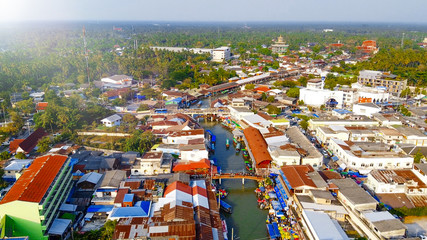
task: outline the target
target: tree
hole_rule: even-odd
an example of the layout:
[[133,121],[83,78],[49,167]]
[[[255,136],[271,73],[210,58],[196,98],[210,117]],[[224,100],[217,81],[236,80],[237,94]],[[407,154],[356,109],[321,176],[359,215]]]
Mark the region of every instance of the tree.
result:
[[267,98],[267,96],[265,92],[264,91],[261,95],[262,102],[263,100],[264,102]]
[[302,120],[299,122],[299,126],[300,125],[302,129],[307,130],[308,126],[308,122],[306,120]]
[[298,103],[298,105],[304,105],[304,101],[303,100],[299,100]]
[[148,105],[146,104],[140,104],[137,110],[138,111],[145,111],[150,109]]
[[22,152],[20,152],[16,154],[15,157],[15,158],[20,159],[26,159],[27,158],[25,154]]
[[39,141],[37,145],[38,147],[37,152],[42,153],[47,152],[50,148],[51,141],[49,137],[47,136],[44,137]]
[[277,115],[281,113],[281,110],[277,107],[273,105],[268,105],[267,108],[267,113],[273,115]]
[[268,96],[266,100],[268,100],[266,101],[272,103],[275,102],[275,97],[273,96]]
[[423,160],[425,157],[420,151],[419,149],[416,154],[414,156],[414,163],[420,163],[422,158]]
[[290,88],[286,93],[286,94],[288,97],[297,98],[299,97],[300,89],[298,88]]
[[253,90],[255,87],[255,85],[253,84],[246,84],[245,87],[246,90]]
[[123,122],[128,125],[135,124],[139,123],[138,122],[138,120],[134,115],[127,113],[129,114],[125,114],[123,117]]
[[407,88],[403,90],[402,91],[400,95],[400,97],[405,98],[411,94],[411,90],[408,88]]
[[2,151],[4,152],[0,153],[0,160],[6,160],[10,158],[11,158],[11,154],[7,151]]

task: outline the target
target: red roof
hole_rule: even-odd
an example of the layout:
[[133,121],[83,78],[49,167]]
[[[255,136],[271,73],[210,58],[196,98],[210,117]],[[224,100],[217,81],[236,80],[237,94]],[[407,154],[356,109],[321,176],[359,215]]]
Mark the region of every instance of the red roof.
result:
[[167,186],[164,192],[164,196],[165,196],[171,192],[175,190],[178,190],[186,193],[190,195],[192,195],[192,190],[190,186],[186,184],[179,181],[176,181],[171,184]]
[[123,189],[119,189],[115,198],[114,203],[122,203],[124,198],[125,194],[128,194],[129,193],[129,189],[127,188],[121,188]]
[[285,166],[281,168],[281,169],[286,177],[291,187],[295,189],[296,188],[303,186],[307,186],[314,187],[315,189],[316,186],[309,176],[306,174],[315,170],[309,165],[288,165],[290,166]]
[[44,110],[46,110],[44,109],[48,106],[48,102],[38,102],[36,105],[36,109],[37,111]]
[[175,172],[182,171],[187,171],[199,169],[209,169],[210,167],[210,161],[207,159],[203,159],[197,162],[183,163],[179,163],[173,167],[173,171]]
[[26,139],[16,139],[11,142],[10,143],[9,147],[9,151],[11,154],[15,153],[19,146],[19,144],[20,144]]
[[260,86],[254,89],[255,91],[260,92],[267,92],[271,89],[267,86],[262,85],[264,86]]
[[39,203],[47,191],[63,165],[66,161],[68,157],[60,155],[47,155],[42,157],[36,158],[30,166],[22,175],[13,186],[0,203],[2,204],[18,200],[22,201],[33,202]]
[[249,128],[244,129],[244,134],[249,146],[250,151],[251,151],[257,166],[255,167],[260,168],[267,168],[271,162],[273,160],[272,159],[267,149],[268,146],[264,138],[258,129],[257,129],[253,127],[249,127]]
[[192,189],[192,194],[193,196],[198,194],[207,198],[208,196],[207,197],[207,193],[206,189],[202,188],[199,186],[194,186]]
[[38,143],[39,140],[45,136],[48,135],[43,128],[39,128],[29,136],[22,142],[19,145],[19,146],[25,153],[29,153],[30,152],[35,148]]

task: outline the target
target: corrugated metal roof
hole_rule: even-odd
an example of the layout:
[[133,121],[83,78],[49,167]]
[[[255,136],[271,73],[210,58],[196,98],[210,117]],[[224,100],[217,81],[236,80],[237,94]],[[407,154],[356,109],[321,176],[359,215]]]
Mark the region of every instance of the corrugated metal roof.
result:
[[47,155],[35,159],[30,167],[27,169],[13,186],[0,203],[1,204],[18,200],[32,202],[40,202],[52,183],[61,168],[67,160],[67,156],[55,155]]
[[254,157],[258,168],[265,168],[271,163],[272,159],[267,149],[268,146],[264,138],[258,129],[257,129],[253,127],[249,127],[249,128],[244,129],[244,134],[247,141],[249,145],[249,149]]

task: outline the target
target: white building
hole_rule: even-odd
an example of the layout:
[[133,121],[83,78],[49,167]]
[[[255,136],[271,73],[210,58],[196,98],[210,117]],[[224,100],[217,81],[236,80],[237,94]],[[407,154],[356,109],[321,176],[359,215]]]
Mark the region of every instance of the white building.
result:
[[212,61],[217,62],[221,62],[229,60],[231,57],[231,52],[229,47],[221,47],[214,49],[212,52]]
[[248,115],[243,117],[243,121],[248,124],[248,125],[256,128],[260,130],[261,133],[269,132],[268,131],[267,127],[268,128],[273,126],[273,122],[267,120],[258,114],[254,114],[252,115]]
[[329,240],[348,240],[349,238],[344,231],[337,221],[333,219],[327,214],[320,211],[303,210],[302,215],[303,217],[301,222],[307,230],[305,232],[311,239],[318,240],[328,239]]
[[229,111],[232,118],[238,120],[242,120],[245,116],[254,115],[254,113],[249,109],[245,107],[234,107],[228,106]]
[[126,87],[132,85],[132,80],[134,79],[130,76],[124,75],[114,75],[109,77],[103,78],[101,80],[102,82],[108,84],[119,85],[123,87]]
[[402,141],[403,143],[412,144],[418,146],[427,146],[427,135],[426,135],[422,132],[421,131],[414,128],[401,126],[396,126],[395,129],[401,133],[404,136]]
[[162,139],[163,143],[166,144],[189,144],[189,141],[197,139],[204,139],[204,130],[202,129],[195,129],[193,130],[185,130],[173,132],[173,133]]
[[115,115],[112,115],[108,117],[101,120],[101,123],[107,127],[119,126],[121,123],[121,119],[123,118],[117,114],[113,114]]
[[349,169],[358,171],[362,173],[368,173],[372,170],[377,169],[408,169],[412,168],[413,162],[413,158],[408,155],[404,154],[404,152],[397,148],[391,150],[391,146],[382,143],[366,142],[358,142],[344,141],[337,139],[330,139],[328,149],[333,152],[334,155],[338,157],[341,162]]
[[181,145],[179,146],[180,154],[180,159],[184,161],[192,161],[197,162],[203,159],[208,159],[209,157],[209,153],[206,149],[206,148],[205,144],[195,144],[193,145]]
[[304,89],[300,89],[299,101],[300,100],[304,101],[304,104],[315,107],[320,107],[321,105],[325,105],[327,101],[333,99],[338,103],[336,107],[339,108],[343,108],[344,106],[344,92],[342,91],[333,91],[326,89],[316,89],[302,88]]
[[141,158],[137,158],[134,164],[131,168],[131,175],[156,175],[160,173],[171,173],[172,163],[173,158],[171,154],[167,153],[159,152],[146,152]]
[[322,79],[317,78],[315,79],[311,79],[307,81],[307,89],[323,89],[324,85],[323,87],[324,81],[323,83]]
[[377,194],[386,193],[393,193],[416,194],[427,194],[427,185],[416,175],[415,170],[411,169],[407,169],[403,170],[374,170],[369,174],[365,183],[367,187]]
[[363,115],[368,117],[372,117],[373,114],[378,113],[381,111],[381,108],[373,103],[359,103],[353,105],[353,109],[354,114],[359,115]]

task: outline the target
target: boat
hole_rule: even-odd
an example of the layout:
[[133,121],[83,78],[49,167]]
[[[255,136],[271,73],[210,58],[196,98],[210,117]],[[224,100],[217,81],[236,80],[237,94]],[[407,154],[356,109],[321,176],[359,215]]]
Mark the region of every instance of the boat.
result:
[[226,198],[228,194],[228,192],[227,192],[223,189],[218,189],[217,195],[222,199]]
[[237,143],[236,148],[236,152],[239,152],[241,147],[241,144],[239,143]]
[[215,146],[212,142],[211,147],[211,151],[214,152],[215,150]]
[[246,164],[246,169],[249,171],[253,171],[253,169],[250,163],[246,163],[245,166]]
[[248,153],[246,149],[242,149],[243,156],[244,158],[248,158],[249,157]]
[[224,240],[228,240],[228,232],[227,225],[225,219],[222,219],[221,221],[222,225],[222,229],[224,237]]
[[233,143],[235,146],[238,142],[236,138],[233,138]]
[[231,205],[230,205],[224,201],[220,199],[220,209],[227,213],[231,213],[230,214],[232,213],[232,209]]
[[230,145],[229,140],[227,137],[226,142],[226,148],[229,148]]
[[202,101],[199,101],[197,104],[198,107],[201,107],[202,105]]
[[211,135],[211,143],[214,144],[216,143],[216,136],[215,135]]

